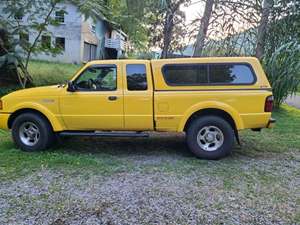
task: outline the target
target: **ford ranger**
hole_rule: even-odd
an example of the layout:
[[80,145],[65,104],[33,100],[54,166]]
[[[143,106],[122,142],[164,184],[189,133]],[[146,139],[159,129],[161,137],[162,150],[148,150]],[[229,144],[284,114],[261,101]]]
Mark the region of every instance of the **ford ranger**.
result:
[[195,58],[150,60],[116,60],[92,61],[83,66],[66,85],[59,85],[26,89],[11,93],[1,98],[0,105],[0,129],[10,130],[15,144],[24,151],[33,151],[42,150],[50,147],[58,136],[144,137],[148,136],[147,131],[166,132],[185,132],[188,148],[198,157],[208,159],[219,159],[230,154],[235,141],[239,142],[238,131],[245,129],[259,130],[263,128],[270,128],[275,121],[271,116],[273,100],[271,87],[258,60],[252,57],[215,57],[213,58]]

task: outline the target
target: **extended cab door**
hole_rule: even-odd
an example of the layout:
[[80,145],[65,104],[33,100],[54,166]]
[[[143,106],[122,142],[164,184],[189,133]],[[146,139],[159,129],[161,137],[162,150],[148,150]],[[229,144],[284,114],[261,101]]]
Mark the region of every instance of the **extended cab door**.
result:
[[123,67],[124,75],[123,77],[124,81],[124,110],[125,130],[134,130],[138,131],[149,130],[154,130],[153,109],[153,92],[152,77],[150,65],[150,61],[144,61],[138,60],[136,61],[124,61]]
[[124,129],[123,92],[121,73],[121,69],[119,65],[111,64],[93,64],[86,67],[80,75],[73,81],[76,87],[76,92],[67,92],[60,98],[60,109],[62,118],[68,130],[120,130]]

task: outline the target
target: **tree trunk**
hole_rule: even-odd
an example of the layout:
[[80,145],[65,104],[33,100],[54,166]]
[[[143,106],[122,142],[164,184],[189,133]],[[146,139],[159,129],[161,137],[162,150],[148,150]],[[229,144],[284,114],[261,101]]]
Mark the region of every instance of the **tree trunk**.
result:
[[167,58],[170,46],[173,31],[174,23],[173,18],[174,20],[174,15],[170,8],[168,10],[165,19],[163,34],[163,46],[161,56],[161,58]]
[[204,46],[204,42],[207,35],[207,31],[208,29],[209,23],[211,16],[214,3],[214,0],[207,0],[205,5],[205,9],[201,22],[195,45],[194,54],[192,55],[197,56],[201,56]]
[[274,3],[273,0],[264,0],[263,2],[261,18],[259,28],[258,26],[258,31],[256,47],[256,57],[260,59],[263,57],[264,53],[265,37],[269,20],[269,16]]
[[49,23],[49,20],[57,4],[57,3],[54,2],[51,7],[45,19],[44,20],[40,29],[32,44],[27,52],[27,56],[24,58],[26,58],[24,67],[25,67],[26,72],[28,68],[28,64],[32,54],[33,50],[36,46],[40,37],[45,29],[45,27],[47,27]]

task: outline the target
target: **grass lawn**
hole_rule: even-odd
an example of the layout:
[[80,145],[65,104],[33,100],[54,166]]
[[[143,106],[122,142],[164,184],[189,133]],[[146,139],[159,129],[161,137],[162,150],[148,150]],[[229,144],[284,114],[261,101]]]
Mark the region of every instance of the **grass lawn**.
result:
[[[29,62],[28,71],[33,78],[34,82],[34,86],[41,86],[57,84],[65,81],[71,78],[75,73],[81,66],[81,65],[70,64],[62,63],[56,63],[44,61],[42,61],[33,60]],[[0,93],[0,97],[8,93],[17,89],[12,87],[10,88],[1,88]]]
[[2,131],[0,136],[0,224],[19,224],[27,218],[28,224],[88,224],[87,221],[97,221],[92,224],[152,224],[156,221],[166,221],[172,224],[246,224],[300,224],[300,216],[297,208],[300,203],[299,195],[300,191],[300,111],[285,105],[281,110],[273,113],[277,123],[275,129],[265,129],[261,133],[249,131],[241,132],[242,147],[236,146],[231,157],[217,161],[198,160],[186,149],[183,135],[161,134],[153,134],[149,139],[132,139],[70,138],[57,147],[46,152],[24,153],[14,148],[9,133]]
[[[41,167],[45,168],[58,168],[62,166],[64,168],[86,168],[91,169],[97,167],[97,171],[110,172],[117,172],[122,164],[119,158],[119,154],[125,155],[134,150],[130,148],[134,145],[142,148],[140,152],[138,148],[133,154],[167,154],[178,154],[173,151],[179,150],[178,155],[183,153],[182,147],[185,148],[183,141],[180,138],[180,148],[173,149],[174,145],[172,143],[173,139],[172,135],[163,136],[162,140],[158,135],[148,139],[140,139],[114,138],[110,139],[100,138],[71,138],[66,140],[52,149],[44,152],[30,153],[25,153],[14,148],[9,132],[0,130],[0,164],[2,168],[0,175],[2,179],[12,179],[41,169]],[[229,161],[240,155],[252,157],[269,156],[277,156],[287,155],[292,156],[299,153],[300,149],[300,129],[296,125],[300,125],[300,111],[291,107],[285,106],[278,111],[273,113],[273,117],[277,119],[276,127],[273,129],[265,129],[261,132],[243,131],[240,133],[243,144],[241,148],[237,147],[234,151],[233,156],[223,160],[225,162]],[[156,149],[157,143],[167,140],[172,142],[170,147]],[[188,157],[188,163],[187,167],[192,166],[194,162],[198,166],[199,160],[193,157]],[[126,163],[126,169],[130,168],[130,164]],[[98,146],[94,146],[95,142],[101,144]],[[148,142],[154,146],[147,146]],[[129,143],[129,147],[123,145]],[[100,153],[101,157],[93,157],[99,155]],[[178,142],[175,137],[174,142]]]
[[29,73],[30,73],[34,80],[34,84],[37,86],[56,84],[66,80],[70,79],[80,67],[82,65],[69,64],[61,63],[57,63],[42,61],[30,61],[28,69]]

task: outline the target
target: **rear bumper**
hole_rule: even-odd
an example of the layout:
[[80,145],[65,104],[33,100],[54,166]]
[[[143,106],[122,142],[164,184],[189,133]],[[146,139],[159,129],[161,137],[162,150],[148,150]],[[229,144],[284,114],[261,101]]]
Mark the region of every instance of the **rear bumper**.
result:
[[272,118],[270,118],[267,125],[267,128],[271,128],[274,127],[275,123],[276,123],[276,119]]
[[8,122],[10,115],[9,113],[0,113],[0,129],[8,130],[9,129],[8,126]]

